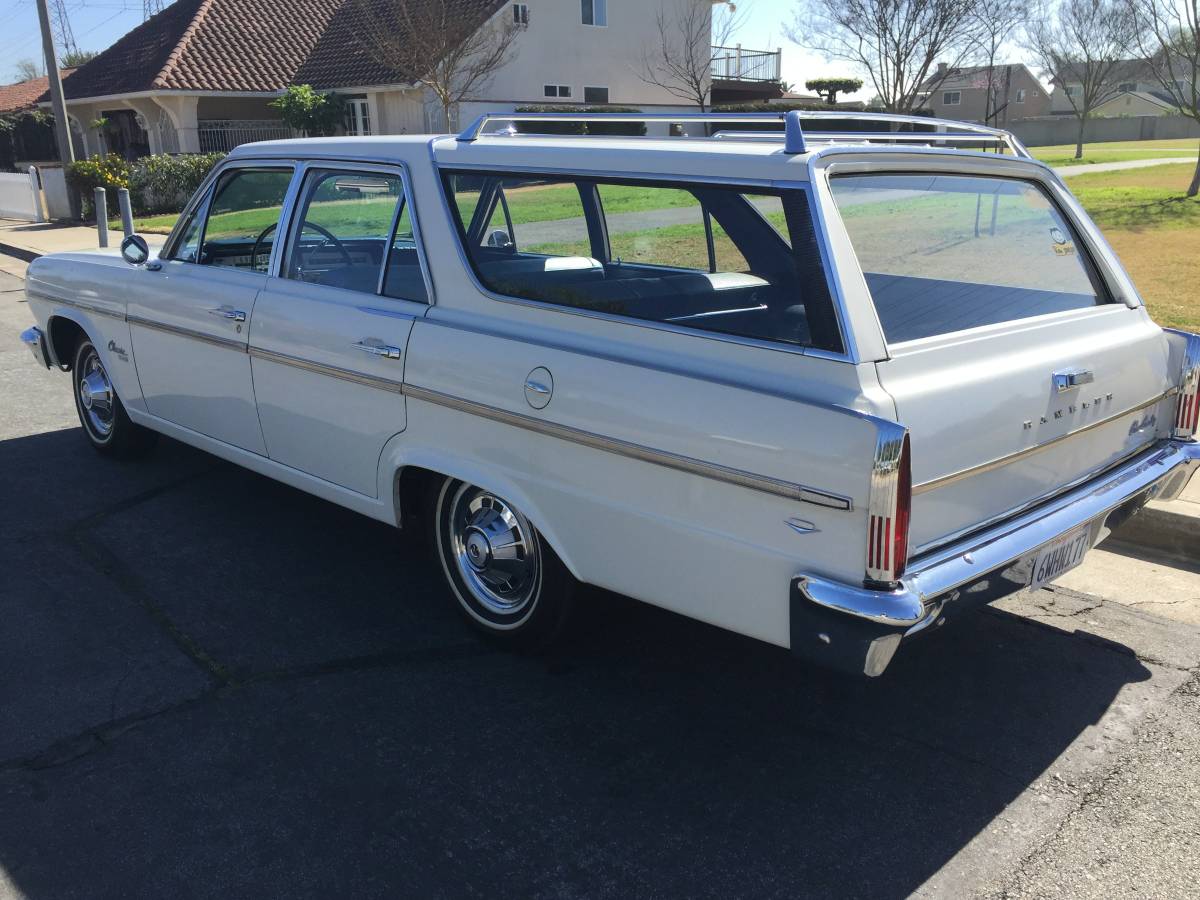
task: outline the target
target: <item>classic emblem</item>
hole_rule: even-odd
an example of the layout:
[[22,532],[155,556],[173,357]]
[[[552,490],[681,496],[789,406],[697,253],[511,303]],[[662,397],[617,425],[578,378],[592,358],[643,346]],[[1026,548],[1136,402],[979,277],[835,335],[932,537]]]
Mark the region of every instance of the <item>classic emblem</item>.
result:
[[108,350],[116,355],[123,361],[128,362],[128,358],[127,351],[123,348],[119,346],[112,340],[110,340],[107,345]]

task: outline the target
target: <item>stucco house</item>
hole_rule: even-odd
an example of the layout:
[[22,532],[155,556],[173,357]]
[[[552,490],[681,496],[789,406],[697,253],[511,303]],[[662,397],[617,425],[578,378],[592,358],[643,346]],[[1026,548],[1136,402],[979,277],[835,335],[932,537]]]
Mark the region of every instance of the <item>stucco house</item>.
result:
[[[45,117],[29,115],[38,111],[38,101],[48,89],[48,77],[42,76],[7,85],[0,85],[0,119],[5,120],[0,125],[0,170],[24,169],[27,165],[57,159],[57,149],[52,121]],[[65,81],[75,70],[71,68],[60,69],[60,77]]]
[[[1049,114],[1051,103],[1049,94],[1028,66],[1020,64],[950,67],[942,62],[936,71],[922,85],[923,96],[917,108],[932,110],[936,116],[1000,127],[1015,121]],[[989,93],[993,100],[988,103]]]
[[[246,141],[286,136],[289,132],[269,104],[290,84],[309,84],[321,90],[334,90],[348,97],[345,129],[358,134],[410,133],[445,129],[440,112],[425,90],[373,59],[361,37],[375,9],[389,0],[177,0],[76,71],[64,89],[78,156],[112,150],[131,157],[154,152],[193,152],[228,149]],[[480,93],[459,105],[462,122],[484,110],[510,111],[523,104],[632,105],[648,111],[681,110],[682,100],[638,77],[638,62],[660,12],[679,2],[702,3],[707,16],[714,0],[455,0],[462,14],[483,26],[497,16],[518,23],[515,54]]]
[[[1118,62],[1110,78],[1111,94],[1092,111],[1094,117],[1150,116],[1177,115],[1179,111],[1169,93],[1164,90],[1146,59],[1131,59]],[[1072,95],[1078,96],[1082,90],[1082,78],[1073,79],[1069,76],[1054,80],[1051,113],[1067,115],[1075,112],[1070,99]]]

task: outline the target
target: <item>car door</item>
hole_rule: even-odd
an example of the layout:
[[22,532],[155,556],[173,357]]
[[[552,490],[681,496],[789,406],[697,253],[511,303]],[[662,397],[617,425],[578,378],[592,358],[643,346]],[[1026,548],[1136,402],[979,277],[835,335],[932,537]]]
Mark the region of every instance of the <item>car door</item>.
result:
[[294,171],[294,165],[257,163],[227,166],[189,212],[182,228],[159,262],[140,271],[130,290],[128,317],[132,344],[146,407],[152,415],[253,453],[266,453],[255,404],[251,367],[247,351],[249,320],[257,294],[264,285],[282,209]]
[[387,439],[405,429],[405,400],[401,389],[406,348],[413,320],[426,312],[429,288],[406,191],[406,181],[401,168],[314,162],[303,171],[278,276],[269,278],[255,306],[250,332],[250,354],[259,418],[270,458],[363,495],[375,498],[379,455]]

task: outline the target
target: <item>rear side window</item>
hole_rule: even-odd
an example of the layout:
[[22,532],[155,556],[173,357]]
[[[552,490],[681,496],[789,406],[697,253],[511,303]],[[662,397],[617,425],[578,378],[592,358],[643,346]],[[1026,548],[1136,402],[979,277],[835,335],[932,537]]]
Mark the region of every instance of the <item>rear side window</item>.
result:
[[1072,226],[1047,195],[1033,183],[1009,179],[952,175],[867,175],[833,177],[832,191],[861,265],[888,342],[896,343],[1062,311],[1092,307],[1108,299]]
[[481,283],[495,293],[589,311],[760,340],[841,351],[840,334],[813,234],[807,195],[803,190],[774,191],[690,183],[637,182],[579,177],[444,172],[445,185],[467,254]]

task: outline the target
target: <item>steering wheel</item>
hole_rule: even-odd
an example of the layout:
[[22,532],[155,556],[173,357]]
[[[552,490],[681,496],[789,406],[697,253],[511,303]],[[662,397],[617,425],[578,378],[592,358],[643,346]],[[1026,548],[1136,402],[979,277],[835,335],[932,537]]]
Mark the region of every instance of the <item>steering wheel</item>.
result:
[[[346,266],[353,266],[353,261],[343,243],[327,229],[305,219],[302,223],[302,229],[309,228],[319,233],[324,239],[321,244],[309,251],[310,254],[331,245],[335,246]],[[268,235],[276,229],[278,223],[272,223],[259,234],[253,246],[250,260],[251,270],[257,270],[257,259],[263,243]]]

